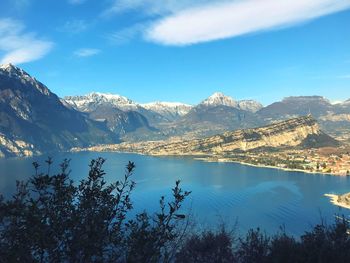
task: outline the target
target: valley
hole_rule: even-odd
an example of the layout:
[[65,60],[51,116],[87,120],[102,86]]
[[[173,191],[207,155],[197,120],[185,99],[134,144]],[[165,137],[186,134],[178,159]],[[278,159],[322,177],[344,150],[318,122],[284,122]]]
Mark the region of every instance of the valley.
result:
[[[312,154],[325,147],[330,147],[336,150],[347,149],[350,140],[348,131],[350,127],[350,100],[334,104],[325,98],[318,96],[309,96],[289,97],[266,106],[255,100],[236,100],[219,92],[213,94],[196,105],[191,105],[178,102],[161,102],[139,103],[120,95],[95,92],[85,95],[69,96],[60,98],[49,90],[46,86],[23,70],[11,64],[0,66],[0,157],[30,156],[60,151],[111,151],[130,152],[160,156],[179,155],[203,157],[210,161],[235,161],[258,165],[266,165],[275,167],[299,169],[309,171],[326,172],[325,169],[316,169],[317,157]],[[335,162],[327,161],[327,169],[336,174],[344,174],[349,168],[345,165],[330,166]],[[333,153],[329,153],[325,158],[331,158]],[[295,160],[305,159],[307,163]]]

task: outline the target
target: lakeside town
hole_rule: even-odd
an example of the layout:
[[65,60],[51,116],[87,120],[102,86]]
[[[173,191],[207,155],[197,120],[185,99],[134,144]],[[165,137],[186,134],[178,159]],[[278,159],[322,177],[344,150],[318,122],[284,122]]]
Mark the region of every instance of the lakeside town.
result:
[[[342,176],[350,176],[350,146],[342,146],[340,147],[329,147],[305,149],[292,149],[288,148],[284,149],[269,149],[250,151],[245,152],[221,153],[206,155],[187,155],[199,160],[214,162],[235,162],[262,167],[267,167],[288,170],[292,170],[313,173],[318,173]],[[124,143],[109,145],[102,145],[85,148],[72,148],[72,152],[86,151],[107,152],[124,152],[154,155],[150,153],[150,149],[157,147],[162,143],[153,141],[155,142]]]
[[327,148],[313,149],[290,149],[275,151],[259,151],[239,153],[229,154],[217,156],[212,156],[197,158],[199,159],[208,161],[229,162],[237,162],[245,164],[259,166],[283,169],[288,170],[293,170],[314,173],[319,173],[343,176],[350,176],[350,152],[345,148],[337,148],[325,147]]

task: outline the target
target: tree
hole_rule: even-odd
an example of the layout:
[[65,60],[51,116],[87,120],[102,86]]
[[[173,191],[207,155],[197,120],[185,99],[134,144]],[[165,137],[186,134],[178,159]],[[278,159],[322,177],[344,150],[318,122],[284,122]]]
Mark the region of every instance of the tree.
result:
[[104,179],[105,173],[103,169],[104,159],[100,158],[91,161],[88,177],[80,182],[77,186],[70,179],[69,160],[64,160],[59,174],[50,176],[51,157],[47,161],[48,168],[46,173],[39,172],[39,163],[33,163],[35,174],[28,182],[17,182],[17,190],[12,200],[5,200],[0,196],[0,259],[7,262],[137,262],[141,255],[143,262],[158,262],[167,256],[168,246],[176,237],[177,222],[185,218],[185,214],[178,214],[182,204],[190,192],[183,191],[180,187],[180,181],[177,181],[173,192],[173,200],[166,205],[164,197],[161,198],[160,212],[155,215],[156,220],[150,220],[150,216],[145,212],[138,215],[132,220],[126,221],[127,213],[133,208],[130,196],[136,184],[131,179],[136,164],[129,162],[126,166],[123,180],[108,184]]

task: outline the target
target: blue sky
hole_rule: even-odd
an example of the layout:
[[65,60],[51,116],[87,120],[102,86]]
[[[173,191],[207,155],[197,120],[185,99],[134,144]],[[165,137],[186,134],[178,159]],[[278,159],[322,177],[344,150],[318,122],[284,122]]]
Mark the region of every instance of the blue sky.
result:
[[126,96],[138,102],[161,101],[178,101],[195,104],[215,92],[220,91],[237,99],[255,99],[267,104],[291,95],[321,95],[333,100],[350,99],[350,0],[235,0],[231,1],[225,0],[99,0],[0,0],[0,63],[13,63],[23,68],[45,84],[59,96],[85,94],[94,91],[114,93]]

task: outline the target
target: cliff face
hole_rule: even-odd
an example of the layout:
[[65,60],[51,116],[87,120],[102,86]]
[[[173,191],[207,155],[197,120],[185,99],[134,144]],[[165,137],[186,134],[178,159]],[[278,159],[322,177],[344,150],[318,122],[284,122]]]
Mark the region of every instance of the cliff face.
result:
[[306,116],[292,119],[280,122],[267,126],[259,128],[234,131],[221,134],[202,139],[172,143],[156,147],[150,150],[150,154],[163,155],[187,155],[210,154],[238,151],[247,151],[259,148],[270,147],[276,148],[281,147],[286,147],[305,146],[312,147],[337,145],[337,141],[322,132],[317,123],[311,116]]

